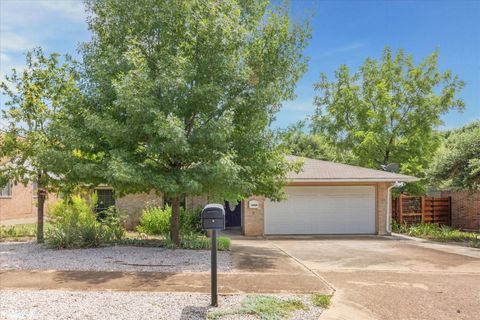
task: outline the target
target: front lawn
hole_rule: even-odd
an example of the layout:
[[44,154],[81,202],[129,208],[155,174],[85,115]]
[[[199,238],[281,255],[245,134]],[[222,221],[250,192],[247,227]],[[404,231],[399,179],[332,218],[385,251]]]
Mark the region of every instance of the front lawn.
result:
[[455,229],[448,226],[436,224],[427,224],[407,225],[395,223],[392,226],[392,231],[394,232],[422,238],[435,241],[444,242],[462,242],[467,244],[472,247],[480,248],[480,243],[479,234],[472,232],[466,232]]

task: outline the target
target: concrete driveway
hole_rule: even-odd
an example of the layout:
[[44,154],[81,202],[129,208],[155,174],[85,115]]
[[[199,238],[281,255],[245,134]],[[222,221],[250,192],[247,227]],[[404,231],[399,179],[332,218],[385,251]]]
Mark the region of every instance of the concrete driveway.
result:
[[[456,319],[478,319],[480,312],[480,250],[471,248],[417,241],[375,237],[342,237],[340,238],[313,238],[254,240],[235,241],[241,250],[234,250],[234,264],[236,269],[247,271],[249,265],[259,272],[279,272],[303,274],[308,273],[314,274],[327,283],[335,290],[333,307],[322,315],[322,319]],[[267,253],[269,248],[274,259],[263,259]],[[252,241],[251,255],[248,255],[248,241]],[[263,254],[253,248],[262,246]]]

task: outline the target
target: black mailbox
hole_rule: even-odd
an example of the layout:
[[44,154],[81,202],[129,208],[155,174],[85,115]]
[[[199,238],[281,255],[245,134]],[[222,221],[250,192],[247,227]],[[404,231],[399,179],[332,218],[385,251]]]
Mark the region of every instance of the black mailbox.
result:
[[221,204],[209,204],[204,207],[201,214],[202,222],[202,229],[207,230],[225,230],[225,210]]

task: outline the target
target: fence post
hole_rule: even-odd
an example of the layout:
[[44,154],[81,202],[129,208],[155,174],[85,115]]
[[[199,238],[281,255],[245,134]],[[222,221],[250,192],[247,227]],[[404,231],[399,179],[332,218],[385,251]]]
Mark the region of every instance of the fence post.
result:
[[450,196],[448,197],[449,201],[449,226],[452,226],[452,197]]
[[400,193],[397,199],[398,203],[398,214],[397,212],[398,220],[399,224],[403,224],[403,199],[402,201],[403,195]]
[[431,205],[432,211],[432,219],[431,223],[435,223],[435,200],[433,197],[431,204],[432,202],[432,207]]
[[425,196],[421,196],[421,223],[424,224],[425,218]]

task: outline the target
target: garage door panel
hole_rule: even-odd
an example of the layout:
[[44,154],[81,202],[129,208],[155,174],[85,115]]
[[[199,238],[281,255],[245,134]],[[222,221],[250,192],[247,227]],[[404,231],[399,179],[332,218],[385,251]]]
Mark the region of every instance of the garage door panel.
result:
[[265,201],[265,234],[375,234],[375,188],[371,186],[330,186],[328,187],[286,187],[288,199],[280,202]]

